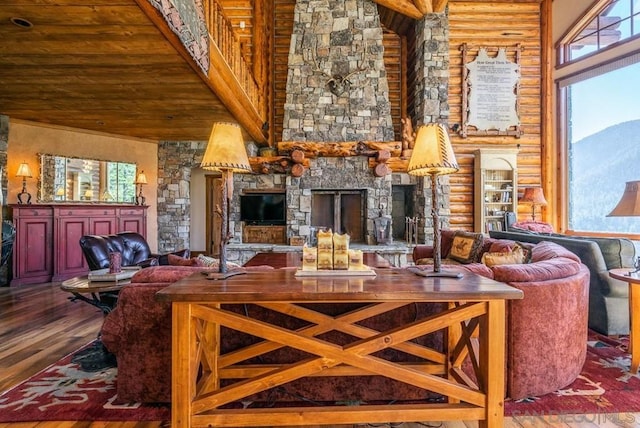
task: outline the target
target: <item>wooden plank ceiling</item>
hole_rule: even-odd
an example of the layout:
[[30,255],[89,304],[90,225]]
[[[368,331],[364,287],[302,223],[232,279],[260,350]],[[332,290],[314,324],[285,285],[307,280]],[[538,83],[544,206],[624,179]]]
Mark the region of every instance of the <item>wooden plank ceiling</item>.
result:
[[[14,118],[154,140],[206,140],[215,120],[235,121],[217,97],[146,16],[134,0],[7,0],[0,3],[0,113]],[[17,17],[33,24],[32,28],[23,28],[11,22]]]
[[[220,100],[145,14],[134,0],[3,0],[0,4],[0,112],[12,118],[154,140],[206,140],[214,121],[236,121]],[[448,0],[374,0],[380,5],[382,19],[393,29],[398,30],[427,13],[443,11]],[[21,20],[32,27],[25,28],[18,25]]]

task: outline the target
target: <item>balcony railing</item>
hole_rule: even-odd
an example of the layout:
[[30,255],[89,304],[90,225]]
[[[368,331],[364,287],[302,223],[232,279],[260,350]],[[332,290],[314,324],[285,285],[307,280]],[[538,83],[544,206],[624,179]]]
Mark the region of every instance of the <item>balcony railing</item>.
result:
[[[260,89],[248,64],[243,55],[239,39],[232,27],[231,23],[225,15],[222,6],[215,0],[204,0],[204,7],[207,26],[212,44],[211,49],[217,49],[225,60],[228,66],[237,79],[238,83],[261,116],[264,116],[266,111],[265,104],[265,97]],[[211,78],[216,78],[216,76],[208,76]]]

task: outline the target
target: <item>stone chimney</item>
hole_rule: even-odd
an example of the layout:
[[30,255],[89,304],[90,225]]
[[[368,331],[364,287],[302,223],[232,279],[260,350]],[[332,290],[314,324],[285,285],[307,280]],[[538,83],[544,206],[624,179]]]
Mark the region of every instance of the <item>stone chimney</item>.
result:
[[284,112],[283,141],[339,142],[347,141],[393,141],[394,135],[390,111],[389,92],[383,57],[382,29],[376,4],[370,0],[297,0],[295,7],[295,19],[289,54],[289,63]]

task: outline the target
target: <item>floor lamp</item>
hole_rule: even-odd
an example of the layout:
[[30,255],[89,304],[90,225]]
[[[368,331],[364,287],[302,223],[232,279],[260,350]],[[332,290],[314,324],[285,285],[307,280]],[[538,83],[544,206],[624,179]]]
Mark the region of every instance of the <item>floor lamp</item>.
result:
[[407,171],[409,175],[431,177],[433,229],[434,233],[433,242],[433,272],[424,275],[427,276],[450,277],[460,277],[459,272],[442,272],[441,267],[441,238],[438,207],[438,176],[450,174],[457,172],[459,168],[452,148],[446,127],[442,124],[433,123],[419,127],[416,134],[413,151],[409,162]]
[[226,262],[226,246],[232,236],[229,230],[228,209],[233,191],[233,173],[245,173],[251,170],[240,127],[236,124],[220,122],[214,124],[201,165],[202,169],[220,172],[222,176],[222,205],[217,213],[221,216],[221,237],[219,247],[219,273],[209,275],[209,279],[222,279],[242,273],[241,271],[228,272]]

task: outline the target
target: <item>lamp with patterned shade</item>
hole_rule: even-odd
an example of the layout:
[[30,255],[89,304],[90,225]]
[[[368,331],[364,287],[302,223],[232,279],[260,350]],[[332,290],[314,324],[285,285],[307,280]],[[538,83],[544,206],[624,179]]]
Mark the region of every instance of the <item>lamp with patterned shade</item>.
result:
[[532,207],[532,221],[535,222],[535,218],[536,206],[546,206],[547,202],[544,195],[543,189],[540,187],[528,187],[524,189],[523,196],[519,198],[519,202],[525,204],[530,204]]
[[210,274],[209,279],[223,279],[236,274],[242,273],[242,271],[228,272],[226,264],[226,246],[232,235],[229,230],[228,213],[229,201],[233,192],[233,173],[245,173],[251,170],[240,127],[236,124],[220,122],[214,124],[201,165],[203,169],[222,172],[222,204],[219,214],[221,218],[221,235],[219,247],[220,257],[218,275]]
[[461,273],[453,272],[446,272],[441,270],[441,253],[440,244],[441,240],[438,203],[438,176],[450,174],[457,172],[459,168],[450,141],[446,127],[442,124],[432,123],[418,128],[412,153],[407,170],[408,174],[416,176],[431,176],[432,208],[433,229],[434,233],[433,242],[433,272],[428,276],[460,277]]

